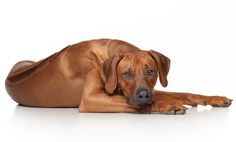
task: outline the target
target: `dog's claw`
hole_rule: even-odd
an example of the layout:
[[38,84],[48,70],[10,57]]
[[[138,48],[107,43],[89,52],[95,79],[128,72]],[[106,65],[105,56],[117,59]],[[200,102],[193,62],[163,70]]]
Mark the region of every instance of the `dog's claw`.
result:
[[187,110],[189,108],[185,107],[184,106],[184,110]]
[[225,107],[226,107],[230,106],[233,100],[232,99],[228,99],[225,103],[224,101]]
[[187,109],[188,108],[183,107],[185,108],[179,110],[175,110],[175,114],[185,114]]

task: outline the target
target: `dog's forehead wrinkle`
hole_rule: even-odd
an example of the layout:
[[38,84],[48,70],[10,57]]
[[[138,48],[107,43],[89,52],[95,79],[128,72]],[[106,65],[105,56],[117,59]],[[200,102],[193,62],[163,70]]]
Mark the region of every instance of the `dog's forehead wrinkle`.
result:
[[125,61],[126,60],[129,60],[129,62],[133,62],[131,61],[136,62],[142,62],[142,61],[147,59],[148,56],[147,55],[145,52],[139,52],[135,53],[129,53],[124,56]]
[[140,70],[140,71],[148,67],[151,67],[155,65],[155,61],[153,61],[153,59],[149,56],[148,55],[146,52],[138,52],[136,53],[129,53],[125,54],[125,55],[121,61],[120,64],[121,69],[124,70],[130,69],[135,70]]

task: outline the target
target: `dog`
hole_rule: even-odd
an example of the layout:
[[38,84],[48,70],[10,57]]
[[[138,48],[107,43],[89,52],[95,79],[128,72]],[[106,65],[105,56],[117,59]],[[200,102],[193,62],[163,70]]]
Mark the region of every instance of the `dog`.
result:
[[146,113],[181,114],[186,112],[184,105],[197,106],[198,104],[203,105],[211,105],[214,107],[227,107],[231,105],[232,100],[221,96],[205,96],[196,94],[175,92],[168,92],[153,90],[158,77],[162,86],[166,87],[168,83],[167,76],[170,66],[170,59],[164,55],[156,51],[144,51],[131,44],[121,40],[103,39],[97,39],[82,42],[69,46],[43,60],[36,62],[27,60],[16,63],[11,70],[6,79],[5,83],[6,89],[11,98],[20,104],[25,106],[40,107],[78,107],[80,112],[115,112]]

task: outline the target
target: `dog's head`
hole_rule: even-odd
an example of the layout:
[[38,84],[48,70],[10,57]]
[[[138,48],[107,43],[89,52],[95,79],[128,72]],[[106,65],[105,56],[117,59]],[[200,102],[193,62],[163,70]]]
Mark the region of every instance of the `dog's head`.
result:
[[154,98],[153,95],[154,87],[156,83],[158,76],[162,86],[166,87],[168,83],[167,79],[167,75],[169,71],[170,63],[169,58],[158,52],[152,50],[150,51],[139,51],[131,53],[120,55],[116,55],[109,58],[102,64],[102,69],[101,76],[105,84],[105,91],[109,94],[113,94],[116,89],[119,89],[125,96],[129,105],[140,105],[151,104]]

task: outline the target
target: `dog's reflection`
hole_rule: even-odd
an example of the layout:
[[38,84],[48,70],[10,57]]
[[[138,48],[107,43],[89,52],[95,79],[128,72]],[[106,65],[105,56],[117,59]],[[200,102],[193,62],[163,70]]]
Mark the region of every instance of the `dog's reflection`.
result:
[[[52,139],[56,138],[68,138],[74,139],[83,138],[87,140],[97,138],[107,138],[114,139],[114,137],[121,138],[120,140],[125,140],[126,137],[144,138],[151,141],[153,137],[147,137],[142,135],[144,131],[147,134],[152,133],[158,134],[159,139],[164,139],[169,138],[175,140],[176,138],[181,139],[183,135],[188,135],[189,137],[193,137],[200,132],[203,134],[211,134],[218,131],[218,128],[223,128],[228,127],[227,125],[228,121],[232,121],[232,117],[227,117],[230,113],[230,108],[216,108],[208,109],[190,108],[185,115],[172,115],[150,114],[141,114],[119,113],[79,113],[77,108],[41,108],[25,107],[18,105],[16,105],[14,114],[8,123],[8,129],[11,134],[19,134],[20,137],[29,136],[33,138],[38,137],[40,141],[46,136]],[[175,137],[170,137],[170,134],[175,135]]]
[[107,125],[113,125],[111,126],[117,125],[119,128],[120,122],[125,123],[137,125],[146,125],[151,124],[148,126],[153,126],[155,123],[160,125],[164,125],[168,123],[181,124],[195,125],[197,126],[204,123],[208,124],[221,123],[227,120],[228,113],[230,108],[208,108],[204,110],[204,108],[192,108],[188,109],[186,115],[172,115],[150,114],[141,114],[119,113],[79,113],[77,108],[42,108],[26,107],[19,105],[15,106],[15,111],[9,123],[14,123],[14,125],[25,125],[23,126],[32,125],[55,125],[64,126],[69,125],[73,126],[86,124],[87,125],[97,125],[101,124],[102,126]]

